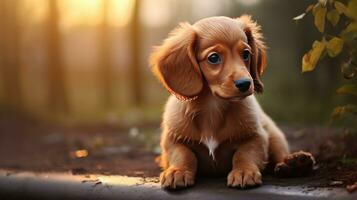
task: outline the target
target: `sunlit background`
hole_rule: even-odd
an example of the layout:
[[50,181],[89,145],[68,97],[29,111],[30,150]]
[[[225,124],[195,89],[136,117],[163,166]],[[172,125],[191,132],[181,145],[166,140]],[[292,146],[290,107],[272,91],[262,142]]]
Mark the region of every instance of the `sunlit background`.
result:
[[[321,40],[323,34],[317,31],[311,11],[298,21],[292,19],[305,11],[309,5],[327,1],[307,0],[0,0],[0,170],[10,170],[5,176],[11,176],[13,171],[59,172],[75,175],[103,174],[108,175],[120,175],[145,177],[157,177],[161,171],[154,161],[161,151],[159,146],[161,115],[169,94],[151,73],[148,58],[154,46],[159,44],[178,23],[186,21],[192,24],[205,17],[225,15],[234,18],[248,13],[261,25],[268,48],[267,53],[268,66],[263,76],[265,91],[257,97],[264,110],[275,120],[287,137],[292,151],[303,150],[311,152],[316,158],[323,180],[320,185],[327,186],[333,181],[345,177],[349,181],[342,184],[350,184],[357,180],[357,134],[347,129],[351,124],[356,127],[356,122],[344,120],[329,123],[331,113],[336,106],[356,101],[352,95],[336,95],[336,90],[346,82],[341,75],[340,61],[325,56],[313,72],[301,73],[302,58],[315,40]],[[347,24],[343,13],[338,25],[334,27],[326,20],[325,35],[335,28],[342,31]],[[98,183],[106,188],[112,187],[104,182],[93,182],[93,190]],[[313,178],[303,180],[315,185],[317,179]],[[20,193],[26,190],[21,182]]]
[[310,20],[298,24],[291,19],[301,13],[310,2],[298,0],[291,1],[273,0],[138,0],[0,0],[0,45],[1,50],[0,111],[5,114],[10,113],[18,113],[41,120],[72,124],[105,123],[124,125],[143,124],[148,123],[159,124],[163,105],[169,95],[152,75],[147,62],[152,46],[158,45],[179,22],[186,21],[193,23],[201,18],[218,15],[237,17],[245,13],[251,14],[262,26],[268,46],[268,67],[263,78],[266,88],[264,94],[258,97],[264,109],[278,121],[284,124],[325,124],[332,109],[343,97],[332,97],[340,81],[335,74],[340,70],[331,63],[323,63],[316,73],[304,75],[300,73],[301,57],[311,46],[313,39],[318,34]]

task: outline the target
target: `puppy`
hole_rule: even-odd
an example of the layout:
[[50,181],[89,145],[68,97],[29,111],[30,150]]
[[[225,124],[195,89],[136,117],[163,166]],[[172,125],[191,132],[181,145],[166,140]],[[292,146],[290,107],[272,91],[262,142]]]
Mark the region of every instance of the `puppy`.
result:
[[266,62],[266,49],[259,25],[252,20],[250,16],[245,15],[236,19],[225,17],[212,17],[203,19],[192,25],[185,23],[180,24],[158,48],[152,54],[150,60],[153,72],[168,91],[172,94],[168,99],[163,116],[161,142],[161,156],[159,161],[163,171],[160,176],[161,187],[172,189],[185,187],[193,185],[197,174],[208,175],[227,175],[227,186],[236,187],[256,186],[262,184],[262,178],[261,173],[269,162],[277,175],[284,176],[303,175],[311,171],[314,161],[310,153],[300,152],[289,154],[288,144],[284,135],[271,119],[261,108],[253,94],[254,92],[261,93],[264,89],[260,78],[265,68]]

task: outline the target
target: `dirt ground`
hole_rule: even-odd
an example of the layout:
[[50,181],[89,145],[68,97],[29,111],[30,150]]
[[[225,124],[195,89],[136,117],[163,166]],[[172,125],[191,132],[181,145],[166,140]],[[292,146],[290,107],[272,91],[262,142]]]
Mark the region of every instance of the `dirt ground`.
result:
[[[111,175],[123,175],[145,177],[157,176],[160,171],[154,161],[160,151],[158,147],[160,131],[159,123],[142,125],[135,127],[125,127],[105,125],[77,126],[62,126],[51,124],[45,124],[32,120],[6,115],[0,117],[0,169],[5,169],[22,171],[69,172],[73,174],[84,174],[91,173]],[[312,152],[318,161],[315,171],[310,177],[314,187],[345,187],[357,181],[357,135],[342,129],[315,127],[302,128],[296,127],[282,127],[290,142],[292,151],[303,150]]]

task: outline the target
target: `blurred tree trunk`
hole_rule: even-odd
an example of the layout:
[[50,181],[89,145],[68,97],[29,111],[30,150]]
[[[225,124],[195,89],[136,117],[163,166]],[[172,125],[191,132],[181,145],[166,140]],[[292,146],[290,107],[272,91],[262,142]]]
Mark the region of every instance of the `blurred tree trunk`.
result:
[[130,26],[130,33],[131,55],[131,65],[129,69],[131,81],[131,91],[133,92],[132,101],[134,102],[132,102],[134,106],[141,106],[143,102],[142,87],[142,85],[144,85],[143,81],[144,81],[141,74],[140,65],[140,57],[141,45],[140,47],[141,41],[141,26],[139,16],[140,4],[141,0],[136,0],[133,12],[132,19]]
[[0,0],[0,25],[1,29],[0,34],[0,58],[1,76],[4,94],[3,95],[6,106],[11,110],[19,111],[24,109],[23,101],[23,97],[21,89],[20,66],[20,24],[19,20],[18,11],[19,0]]
[[47,33],[48,69],[48,78],[49,82],[48,95],[48,102],[49,110],[55,112],[62,112],[67,113],[69,110],[68,100],[65,85],[65,71],[63,67],[61,47],[61,39],[59,27],[59,21],[58,0],[48,0],[49,6],[49,12],[47,28]]
[[111,45],[110,28],[108,21],[108,12],[109,8],[110,0],[102,0],[102,20],[101,24],[99,38],[100,44],[100,55],[99,66],[100,70],[101,88],[104,108],[108,110],[112,108],[113,104],[112,94],[113,90],[113,78],[112,74],[113,72],[111,62],[111,53],[110,49]]

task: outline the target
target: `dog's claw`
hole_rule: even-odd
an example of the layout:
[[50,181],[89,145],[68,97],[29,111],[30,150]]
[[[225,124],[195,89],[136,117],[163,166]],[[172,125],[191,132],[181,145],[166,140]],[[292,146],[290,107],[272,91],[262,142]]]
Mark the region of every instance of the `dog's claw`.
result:
[[194,173],[190,172],[192,171],[178,169],[174,168],[169,168],[167,169],[161,173],[160,177],[160,181],[162,188],[167,189],[178,189],[188,187],[193,185],[194,183]]
[[258,171],[251,170],[247,170],[233,169],[229,174],[227,180],[227,186],[229,187],[238,188],[242,188],[258,186],[262,184],[261,177],[261,173]]

